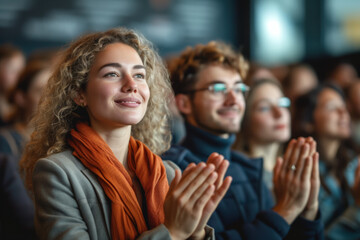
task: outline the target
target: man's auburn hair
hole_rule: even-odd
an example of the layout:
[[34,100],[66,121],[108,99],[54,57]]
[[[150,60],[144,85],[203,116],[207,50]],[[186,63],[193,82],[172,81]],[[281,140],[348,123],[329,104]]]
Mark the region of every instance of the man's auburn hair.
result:
[[241,53],[238,53],[232,49],[230,45],[220,42],[212,41],[205,45],[200,44],[193,47],[188,47],[181,53],[179,57],[171,59],[168,63],[168,67],[170,74],[171,82],[175,95],[181,93],[185,93],[193,88],[197,81],[196,77],[200,70],[206,66],[213,64],[219,65],[233,70],[239,73],[242,79],[245,79],[249,67],[247,62]]

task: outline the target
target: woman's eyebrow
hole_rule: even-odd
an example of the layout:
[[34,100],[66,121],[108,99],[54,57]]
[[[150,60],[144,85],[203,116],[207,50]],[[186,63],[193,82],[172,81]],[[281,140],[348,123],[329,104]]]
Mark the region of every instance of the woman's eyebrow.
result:
[[[106,64],[105,64],[99,68],[99,71],[104,68],[106,67],[110,67],[121,68],[122,66],[121,64],[117,63],[108,63]],[[142,65],[135,65],[134,64],[133,69],[144,69],[146,68]]]
[[99,68],[99,71],[104,68],[107,67],[111,67],[120,68],[123,66],[121,64],[117,63],[108,63],[106,64],[105,64]]

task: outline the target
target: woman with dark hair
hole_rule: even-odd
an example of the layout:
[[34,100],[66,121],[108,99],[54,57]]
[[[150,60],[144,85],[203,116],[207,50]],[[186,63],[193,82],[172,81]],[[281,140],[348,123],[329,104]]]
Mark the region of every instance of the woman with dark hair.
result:
[[[170,86],[167,72],[160,57],[153,49],[151,43],[138,33],[124,28],[118,28],[107,31],[82,36],[65,51],[59,64],[50,78],[33,121],[35,129],[27,146],[21,164],[26,176],[27,185],[33,193],[35,202],[35,225],[39,239],[188,239],[203,239],[213,233],[205,228],[205,224],[232,182],[230,176],[223,180],[228,164],[227,160],[219,159],[223,168],[216,170],[214,164],[192,164],[181,174],[174,164],[163,162],[158,155],[169,148],[171,138],[168,126],[168,108],[163,96],[169,96]],[[218,159],[219,155],[210,155],[209,162]],[[168,181],[172,181],[170,187]]]
[[4,44],[0,46],[0,126],[7,124],[8,119],[8,115],[11,110],[11,104],[8,102],[7,97],[8,92],[13,88],[16,83],[18,79],[19,75],[25,66],[25,57],[21,50],[11,44]]
[[325,233],[328,239],[359,239],[360,235],[360,170],[355,152],[347,145],[346,141],[350,135],[350,117],[346,107],[344,96],[341,90],[334,85],[329,84],[325,84],[298,98],[296,102],[296,111],[293,123],[293,131],[295,136],[313,136],[317,142],[320,159],[320,177],[322,184],[319,196],[319,205],[321,210],[326,232]]
[[10,92],[8,96],[9,101],[14,105],[14,108],[10,114],[8,119],[10,125],[0,129],[0,153],[9,154],[13,155],[18,159],[20,158],[26,143],[29,141],[31,133],[33,129],[29,124],[31,118],[36,111],[43,90],[50,76],[51,68],[49,64],[41,61],[32,61],[27,64],[24,70],[20,75],[18,82]]
[[290,139],[290,126],[291,122],[289,109],[290,105],[290,100],[284,96],[280,83],[277,80],[264,78],[265,79],[258,79],[250,86],[250,90],[247,95],[246,102],[246,107],[244,117],[242,123],[241,130],[237,135],[233,148],[244,153],[252,158],[263,158],[263,178],[266,185],[272,190],[273,169],[276,163],[276,159],[283,154],[284,143]]

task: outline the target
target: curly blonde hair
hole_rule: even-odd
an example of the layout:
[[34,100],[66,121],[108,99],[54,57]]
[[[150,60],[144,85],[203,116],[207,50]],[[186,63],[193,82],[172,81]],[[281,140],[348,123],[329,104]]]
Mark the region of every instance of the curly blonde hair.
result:
[[153,48],[151,43],[144,37],[135,31],[124,28],[115,28],[105,32],[101,32],[85,35],[70,45],[68,49],[63,53],[60,63],[50,78],[47,86],[42,96],[37,112],[31,122],[34,127],[34,131],[29,142],[26,147],[20,166],[25,176],[26,184],[29,189],[32,189],[32,173],[37,160],[55,153],[63,151],[70,148],[67,141],[70,131],[79,121],[89,121],[86,109],[78,106],[74,101],[80,92],[85,90],[88,80],[88,74],[97,54],[104,49],[107,45],[118,42],[126,44],[136,50],[143,62],[146,69],[147,77],[147,81],[150,91],[150,98],[148,104],[147,111],[142,121],[132,127],[131,133],[133,137],[145,143],[154,153],[159,154],[165,151],[170,147],[171,135],[168,125],[168,120],[169,112],[167,104],[167,99],[163,98],[171,93],[171,88],[167,71],[160,57]]
[[175,95],[181,93],[186,93],[190,90],[192,90],[197,81],[197,75],[202,68],[211,64],[217,64],[237,71],[244,80],[245,78],[249,67],[247,62],[241,53],[238,53],[231,48],[231,46],[222,42],[212,41],[205,45],[200,44],[193,47],[189,47],[182,52],[180,56],[171,60],[168,65],[172,85]]

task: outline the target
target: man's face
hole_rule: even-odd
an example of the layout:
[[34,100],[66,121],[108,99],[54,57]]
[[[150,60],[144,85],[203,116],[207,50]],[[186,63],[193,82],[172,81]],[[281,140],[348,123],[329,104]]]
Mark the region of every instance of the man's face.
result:
[[200,70],[197,76],[197,82],[192,90],[203,89],[215,83],[224,83],[228,91],[225,93],[215,94],[212,92],[207,90],[201,91],[197,91],[189,95],[189,99],[191,107],[191,111],[186,116],[187,121],[191,124],[202,129],[222,137],[228,137],[228,133],[235,133],[239,131],[241,122],[245,108],[245,105],[243,93],[232,90],[236,84],[242,83],[242,80],[239,73],[231,69],[218,65],[209,65]]

